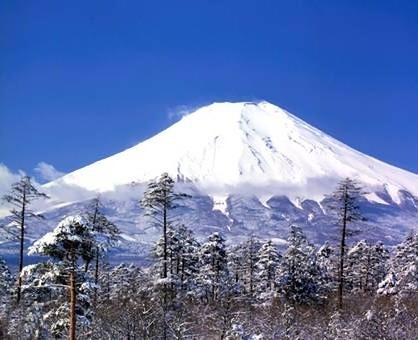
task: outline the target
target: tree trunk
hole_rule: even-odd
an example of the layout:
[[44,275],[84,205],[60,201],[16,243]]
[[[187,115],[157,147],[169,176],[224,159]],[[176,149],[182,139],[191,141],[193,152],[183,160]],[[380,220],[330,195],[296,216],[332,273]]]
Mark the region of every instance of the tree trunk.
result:
[[339,276],[338,297],[338,308],[341,310],[343,307],[343,279],[344,281],[343,274],[344,266],[345,244],[346,235],[347,217],[347,192],[345,188],[344,197],[344,208],[342,222],[342,231],[340,249],[340,261]]
[[[163,212],[163,236],[164,240],[163,253],[163,278],[167,278],[167,193],[165,192]],[[163,309],[163,340],[167,339],[167,328],[166,321],[167,307],[168,309],[167,302],[167,295],[168,287],[166,282],[164,283],[163,304],[164,304]]]
[[[72,256],[72,266],[70,270],[70,305],[69,326],[69,334],[68,339],[71,340],[75,340],[76,338],[76,313],[75,309],[76,305],[76,279],[75,266],[73,253]],[[72,253],[75,252],[72,249]]]
[[167,206],[166,202],[164,202],[163,215],[163,236],[164,240],[163,251],[163,278],[167,278]]
[[19,303],[21,299],[21,293],[22,279],[21,275],[23,267],[23,262],[24,240],[24,227],[25,221],[26,199],[26,187],[25,185],[23,190],[22,209],[21,213],[20,234],[20,244],[19,263],[19,267],[17,283],[17,303]]
[[94,277],[95,279],[95,283],[96,287],[94,289],[94,302],[96,302],[97,298],[97,287],[99,279],[99,248],[100,247],[96,246],[96,258],[95,269],[95,273]]

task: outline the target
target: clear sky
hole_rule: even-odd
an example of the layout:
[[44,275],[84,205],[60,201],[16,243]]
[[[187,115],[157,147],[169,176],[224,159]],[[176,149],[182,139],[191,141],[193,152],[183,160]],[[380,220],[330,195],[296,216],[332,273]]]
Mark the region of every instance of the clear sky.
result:
[[359,150],[385,161],[418,173],[418,1],[384,0],[331,0],[247,1],[243,0],[89,1],[1,0],[0,5],[0,161],[14,171],[21,169],[31,173],[40,161],[54,165],[59,170],[68,172],[134,145],[171,125],[176,120],[171,115],[184,107],[195,107],[217,101],[267,100],[284,108],[325,132]]

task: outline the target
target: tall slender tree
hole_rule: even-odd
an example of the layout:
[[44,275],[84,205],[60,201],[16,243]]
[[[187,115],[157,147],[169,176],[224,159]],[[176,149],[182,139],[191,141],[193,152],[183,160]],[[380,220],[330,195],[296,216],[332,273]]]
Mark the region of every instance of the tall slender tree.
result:
[[163,278],[167,278],[168,266],[168,226],[173,220],[169,213],[173,209],[179,206],[175,202],[182,198],[187,197],[187,195],[174,192],[174,181],[167,173],[163,173],[158,179],[150,182],[141,201],[141,205],[144,209],[146,215],[152,217],[156,226],[162,229],[163,266],[161,276]]
[[346,178],[340,182],[336,190],[332,193],[331,198],[333,203],[330,208],[336,213],[338,222],[340,229],[339,263],[338,280],[338,305],[339,309],[343,309],[343,298],[344,276],[344,262],[346,253],[347,239],[354,231],[348,229],[348,225],[357,221],[365,220],[360,211],[358,202],[362,192],[360,186],[353,180],[349,178]]
[[163,338],[166,339],[168,330],[166,317],[168,313],[170,289],[172,285],[168,281],[169,240],[169,231],[173,225],[173,217],[169,213],[175,208],[179,206],[176,203],[182,198],[187,197],[187,195],[174,192],[174,186],[175,182],[167,173],[163,173],[159,178],[148,183],[147,189],[145,190],[144,195],[140,203],[146,214],[153,219],[155,226],[162,229],[162,242],[160,242],[162,250],[162,268],[160,278],[163,283],[162,288],[163,326]]
[[33,184],[29,176],[23,176],[20,181],[12,184],[10,192],[3,197],[3,200],[12,206],[10,213],[11,213],[10,218],[11,225],[18,228],[19,232],[16,236],[20,243],[19,252],[19,261],[17,277],[17,303],[19,303],[21,299],[22,278],[21,273],[24,265],[23,258],[25,235],[25,231],[27,219],[32,218],[43,218],[43,216],[35,213],[29,209],[30,202],[40,198],[49,198],[46,194],[39,191]]
[[110,247],[114,245],[119,238],[120,231],[117,226],[106,218],[102,211],[103,206],[98,196],[92,200],[92,201],[88,211],[87,212],[87,222],[95,236],[95,244],[94,242],[95,249],[89,249],[85,255],[85,269],[87,272],[89,264],[93,259],[95,263],[94,274],[95,283],[97,286],[99,279],[99,261],[105,251]]

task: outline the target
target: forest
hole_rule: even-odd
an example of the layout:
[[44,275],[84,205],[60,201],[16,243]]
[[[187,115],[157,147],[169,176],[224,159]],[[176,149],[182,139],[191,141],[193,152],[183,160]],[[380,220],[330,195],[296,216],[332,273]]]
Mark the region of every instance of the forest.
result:
[[187,195],[175,192],[175,182],[165,173],[157,179],[149,183],[139,204],[162,233],[153,248],[153,265],[145,267],[129,264],[110,265],[108,259],[120,238],[119,228],[105,217],[99,197],[91,200],[84,214],[63,217],[59,224],[29,247],[28,254],[42,256],[43,262],[25,266],[23,261],[25,229],[32,218],[43,218],[29,209],[33,200],[47,197],[35,188],[27,176],[15,184],[4,198],[12,207],[7,227],[18,242],[19,265],[16,273],[12,273],[4,260],[0,258],[0,339],[258,339],[418,339],[418,235],[413,231],[395,248],[387,248],[382,242],[370,243],[365,232],[363,241],[351,242],[356,225],[364,219],[356,202],[362,189],[351,179],[342,180],[333,194],[335,204],[332,213],[340,229],[338,240],[314,246],[307,237],[301,226],[289,224],[286,246],[280,248],[271,240],[261,240],[252,234],[242,243],[229,243],[221,233],[213,233],[200,241],[186,225],[174,223],[173,213]]

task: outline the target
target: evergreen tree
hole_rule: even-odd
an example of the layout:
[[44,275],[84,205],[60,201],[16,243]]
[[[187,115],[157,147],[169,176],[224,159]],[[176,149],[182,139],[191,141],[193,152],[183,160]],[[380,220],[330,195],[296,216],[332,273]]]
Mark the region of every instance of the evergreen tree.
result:
[[343,309],[343,296],[345,259],[347,242],[347,237],[351,235],[354,231],[348,229],[349,223],[364,220],[363,216],[361,215],[358,203],[361,193],[361,189],[356,182],[349,178],[347,178],[340,182],[336,190],[331,196],[333,203],[331,207],[336,213],[339,225],[341,226],[341,234],[339,258],[338,285],[338,305],[339,309]]
[[8,313],[11,298],[13,283],[13,279],[10,271],[4,259],[0,257],[0,339],[2,339],[6,336],[3,332],[2,326],[3,320],[5,320],[7,316],[7,311]]
[[169,237],[174,235],[172,227],[172,217],[169,213],[177,207],[176,202],[182,198],[187,197],[187,195],[174,192],[174,181],[167,173],[163,173],[158,179],[149,183],[141,201],[141,205],[145,211],[145,214],[153,218],[154,223],[157,227],[162,229],[162,237],[158,247],[161,249],[162,266],[159,281],[157,281],[163,297],[163,309],[164,317],[163,338],[167,339],[167,329],[166,320],[169,304],[169,297],[173,298],[174,294],[173,287],[174,283],[173,281],[174,277],[170,274],[169,278],[169,243],[172,243]]
[[253,297],[255,288],[256,280],[255,275],[256,277],[256,264],[259,260],[258,253],[261,246],[260,241],[256,239],[252,234],[243,246],[243,262],[244,260],[243,274],[244,284],[246,292],[250,298]]
[[374,246],[369,245],[365,240],[361,240],[347,252],[346,279],[347,289],[356,292],[373,292],[377,287],[378,283],[380,283],[386,273],[388,254],[382,243],[378,243]]
[[244,243],[237,243],[239,244],[229,246],[227,255],[228,259],[228,269],[232,280],[236,286],[242,287],[242,291],[244,291],[244,284],[245,268],[244,247]]
[[200,255],[200,271],[198,279],[200,288],[200,296],[204,298],[207,302],[211,301],[215,301],[219,299],[227,293],[228,288],[229,274],[227,264],[227,256],[225,246],[225,240],[217,231],[209,236],[207,241],[201,246]]
[[9,299],[10,298],[13,280],[11,273],[4,259],[0,257],[0,308],[4,307],[6,303]]
[[376,291],[380,282],[384,279],[387,274],[389,270],[389,258],[390,260],[389,252],[382,242],[377,242],[370,250],[370,273],[368,283],[368,289],[374,292]]
[[402,296],[412,296],[417,294],[418,290],[418,234],[412,232],[406,239],[405,241],[398,246],[390,261],[390,270],[386,277],[379,285],[378,294],[385,295],[389,295],[398,294]]
[[256,272],[256,289],[258,293],[264,295],[275,291],[276,281],[276,274],[279,263],[281,257],[278,252],[276,247],[273,244],[271,240],[263,244],[259,250],[258,256],[258,260],[256,264],[257,271]]
[[167,173],[163,173],[158,179],[149,183],[147,188],[141,201],[141,204],[147,215],[152,217],[156,226],[162,228],[162,252],[163,262],[161,278],[167,278],[168,270],[168,229],[172,218],[170,218],[169,213],[172,209],[176,208],[176,201],[187,196],[184,194],[174,193],[174,181]]
[[365,240],[361,240],[348,251],[345,266],[345,290],[353,292],[365,292],[367,289],[370,272],[370,247]]
[[317,262],[320,267],[324,272],[324,276],[322,276],[323,281],[320,283],[330,291],[334,291],[336,287],[337,279],[338,275],[337,260],[335,255],[335,251],[330,245],[327,240],[318,250],[316,254]]
[[[95,248],[95,240],[93,231],[86,221],[80,216],[69,216],[60,222],[54,230],[44,236],[33,244],[30,248],[29,254],[37,254],[49,256],[59,261],[62,270],[68,279],[67,287],[70,298],[69,305],[69,315],[68,319],[69,337],[70,340],[75,340],[76,336],[76,312],[77,300],[84,303],[85,294],[80,294],[77,298],[77,285],[81,286],[82,290],[87,289],[90,285],[76,280],[80,278],[78,267],[79,261],[85,259],[88,252]],[[67,306],[62,306],[55,312],[59,314],[63,310],[67,310]]]
[[317,263],[315,250],[313,246],[307,239],[300,227],[292,226],[288,240],[288,248],[284,254],[280,265],[277,280],[278,290],[292,305],[300,305],[311,304],[320,301],[325,298],[326,294],[325,288],[319,284],[323,281],[322,277],[324,273],[322,269]]
[[98,295],[97,302],[95,306],[95,318],[93,324],[93,331],[97,339],[134,339],[139,338],[144,339],[153,338],[154,335],[153,330],[157,327],[156,322],[158,319],[156,316],[156,303],[153,299],[151,285],[151,279],[138,267],[132,264],[128,265],[123,263],[115,267],[107,266],[100,271],[100,280],[102,288]]
[[176,241],[176,243],[171,251],[170,257],[172,258],[172,267],[171,271],[177,276],[181,291],[185,293],[189,290],[191,290],[195,288],[197,274],[199,270],[198,266],[200,245],[195,238],[192,231],[183,225],[179,226],[181,227],[175,229],[175,235],[172,239]]
[[24,265],[23,261],[23,257],[25,237],[25,230],[28,218],[43,218],[42,215],[35,213],[29,209],[30,202],[40,198],[49,198],[46,194],[39,191],[33,184],[29,176],[24,176],[20,181],[12,184],[10,193],[3,196],[3,200],[12,206],[10,219],[12,225],[20,230],[16,236],[18,239],[20,244],[19,255],[19,262],[17,278],[17,303],[19,303],[21,298],[21,292],[22,282],[21,273]]
[[99,198],[93,199],[90,207],[86,214],[87,216],[86,220],[94,234],[95,241],[94,243],[95,249],[86,249],[86,252],[83,256],[86,263],[85,269],[87,272],[90,262],[94,259],[95,263],[94,272],[94,281],[97,286],[99,282],[99,262],[104,253],[109,249],[107,248],[114,246],[119,237],[120,232],[117,226],[106,218],[102,211],[103,210],[103,206]]

